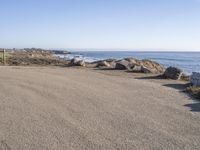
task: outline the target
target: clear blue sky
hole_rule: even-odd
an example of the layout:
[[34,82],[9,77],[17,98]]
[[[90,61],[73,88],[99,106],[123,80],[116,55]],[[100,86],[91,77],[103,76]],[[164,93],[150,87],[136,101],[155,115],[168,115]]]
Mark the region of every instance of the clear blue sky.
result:
[[200,0],[0,0],[0,47],[18,48],[27,47],[56,48],[87,48],[110,49],[127,49],[138,50],[142,49],[189,50],[200,50]]

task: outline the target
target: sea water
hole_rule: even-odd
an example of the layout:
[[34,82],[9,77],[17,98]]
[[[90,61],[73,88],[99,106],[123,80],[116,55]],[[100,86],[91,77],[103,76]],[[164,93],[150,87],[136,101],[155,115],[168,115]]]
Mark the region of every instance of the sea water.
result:
[[120,59],[130,57],[132,57],[140,59],[150,59],[158,62],[166,67],[172,66],[181,68],[184,72],[190,74],[193,72],[200,72],[200,52],[143,52],[125,51],[75,51],[68,55],[62,56],[66,59],[70,59],[76,56],[78,56],[84,60],[88,62],[94,62],[92,61],[102,60],[110,58]]

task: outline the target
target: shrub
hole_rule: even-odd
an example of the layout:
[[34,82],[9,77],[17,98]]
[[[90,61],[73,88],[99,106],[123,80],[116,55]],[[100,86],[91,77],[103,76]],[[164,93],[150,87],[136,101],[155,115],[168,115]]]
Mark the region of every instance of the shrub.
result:
[[187,92],[193,96],[198,99],[200,99],[200,87],[191,86],[187,88],[186,91]]

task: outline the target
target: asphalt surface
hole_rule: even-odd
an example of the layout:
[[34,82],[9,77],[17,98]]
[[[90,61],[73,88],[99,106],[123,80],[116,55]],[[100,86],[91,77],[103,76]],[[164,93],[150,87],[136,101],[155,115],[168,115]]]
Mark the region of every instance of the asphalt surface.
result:
[[148,82],[148,80],[140,80],[123,76],[112,76],[85,69],[38,67],[0,67],[0,150],[98,150],[200,150],[200,103],[193,100],[183,93],[173,88],[168,87],[155,82]]

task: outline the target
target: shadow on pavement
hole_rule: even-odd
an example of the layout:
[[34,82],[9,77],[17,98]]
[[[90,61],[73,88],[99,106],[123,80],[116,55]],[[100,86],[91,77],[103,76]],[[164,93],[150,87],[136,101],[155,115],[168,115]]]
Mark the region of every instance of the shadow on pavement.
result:
[[185,107],[189,107],[192,112],[200,112],[200,102],[197,102],[193,103],[184,105]]

